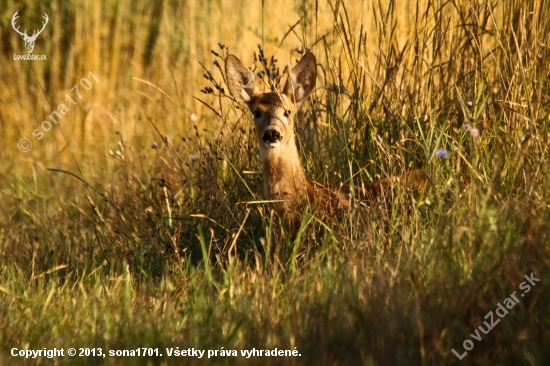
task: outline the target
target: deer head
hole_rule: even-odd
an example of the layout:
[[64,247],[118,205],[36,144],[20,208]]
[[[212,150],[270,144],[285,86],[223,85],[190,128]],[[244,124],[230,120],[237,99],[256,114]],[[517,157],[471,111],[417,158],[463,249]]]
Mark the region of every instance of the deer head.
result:
[[231,93],[236,99],[247,104],[254,117],[255,131],[263,161],[269,155],[276,155],[295,149],[294,132],[294,117],[301,104],[311,93],[315,89],[316,75],[316,59],[312,53],[307,53],[292,70],[282,92],[273,92],[263,93],[259,91],[253,72],[241,63],[239,59],[232,55],[228,55],[226,62],[227,83]]
[[38,36],[45,28],[47,24],[49,19],[46,12],[44,16],[45,22],[43,22],[42,30],[34,30],[32,36],[27,36],[27,29],[23,32],[19,31],[19,25],[16,29],[16,20],[19,16],[17,10],[12,18],[11,24],[13,28],[17,33],[21,35],[22,38],[25,42],[25,47],[28,53],[32,53],[35,45],[35,42]]

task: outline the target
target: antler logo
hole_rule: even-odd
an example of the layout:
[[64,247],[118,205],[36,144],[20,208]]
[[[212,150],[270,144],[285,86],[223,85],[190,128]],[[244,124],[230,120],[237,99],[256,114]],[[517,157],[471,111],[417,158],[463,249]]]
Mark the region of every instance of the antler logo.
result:
[[38,30],[34,30],[32,36],[27,36],[27,29],[23,32],[19,31],[19,25],[16,29],[16,20],[19,16],[17,10],[12,18],[11,24],[13,28],[17,33],[21,35],[22,38],[25,42],[25,47],[28,53],[32,53],[34,48],[36,39],[45,28],[47,24],[49,19],[47,14],[44,15],[45,22],[41,23],[43,24],[42,29]]

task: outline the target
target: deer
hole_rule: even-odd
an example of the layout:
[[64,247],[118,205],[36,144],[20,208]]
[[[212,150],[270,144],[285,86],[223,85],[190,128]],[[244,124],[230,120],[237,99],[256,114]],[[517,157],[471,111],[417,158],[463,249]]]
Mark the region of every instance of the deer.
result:
[[[344,185],[333,187],[307,178],[301,162],[299,151],[296,142],[294,126],[296,116],[302,104],[315,89],[317,74],[316,57],[308,51],[292,69],[282,91],[261,92],[253,72],[248,68],[235,56],[230,54],[226,57],[225,64],[227,83],[230,93],[237,101],[245,103],[254,117],[254,130],[259,149],[263,173],[265,199],[271,202],[276,213],[282,218],[287,230],[294,236],[300,226],[304,206],[310,206],[314,214],[326,219],[349,209],[351,200],[350,187]],[[358,191],[363,199],[371,203],[381,196],[389,194],[390,188],[404,177],[391,177],[362,187]],[[404,176],[405,183],[413,182],[421,188],[425,183],[425,174],[417,169]]]
[[17,10],[13,16],[11,22],[13,28],[17,33],[21,35],[22,38],[25,42],[25,48],[29,54],[33,52],[35,44],[37,38],[42,32],[45,28],[47,24],[49,19],[47,13],[42,17],[46,20],[41,24],[43,24],[42,29],[38,30],[34,30],[32,36],[27,36],[27,29],[23,32],[19,31],[19,25],[16,29],[16,21],[19,16]]

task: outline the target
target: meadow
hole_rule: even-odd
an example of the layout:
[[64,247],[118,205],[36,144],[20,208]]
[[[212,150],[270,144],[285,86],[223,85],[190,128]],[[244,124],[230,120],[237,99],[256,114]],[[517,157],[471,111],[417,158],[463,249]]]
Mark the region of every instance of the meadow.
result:
[[[0,268],[0,365],[201,365],[205,364],[274,365],[550,365],[550,75],[550,4],[546,1],[416,1],[283,0],[275,2],[205,1],[9,1],[0,3]],[[225,82],[224,59],[231,52],[261,76],[265,91],[282,85],[290,69],[308,49],[317,56],[318,86],[303,106],[297,126],[299,150],[308,176],[324,183],[358,186],[420,168],[430,175],[431,187],[423,196],[397,189],[392,201],[382,201],[366,209],[368,224],[358,225],[356,218],[366,210],[355,206],[340,220],[324,221],[305,211],[298,237],[281,236],[281,222],[264,199],[261,166],[250,113],[230,96]],[[40,29],[45,12],[49,19],[32,52],[47,60],[21,61],[13,55],[26,55],[25,44],[11,25],[16,10],[21,30]],[[64,348],[65,356],[24,359],[12,352]],[[299,356],[245,356],[244,350],[296,350]],[[114,350],[158,349],[159,353],[129,357],[107,355]],[[168,355],[169,350],[204,350],[204,357]],[[284,248],[280,257],[273,254],[278,243]],[[69,348],[77,349],[77,357],[66,356]]]

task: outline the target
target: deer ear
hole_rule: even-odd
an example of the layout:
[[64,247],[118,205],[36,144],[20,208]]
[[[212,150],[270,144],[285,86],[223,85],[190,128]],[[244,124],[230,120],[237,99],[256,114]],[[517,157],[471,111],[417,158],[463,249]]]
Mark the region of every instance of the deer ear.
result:
[[291,71],[287,81],[283,90],[283,94],[296,104],[299,104],[311,94],[315,87],[317,73],[316,66],[316,61],[315,57],[312,53],[308,52],[302,58],[296,66]]
[[232,55],[228,55],[225,62],[225,71],[226,69],[227,82],[231,95],[240,101],[249,102],[252,96],[254,96],[257,92],[257,88],[253,72],[245,66],[242,63],[238,58]]

